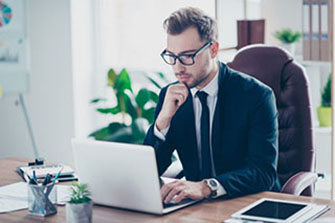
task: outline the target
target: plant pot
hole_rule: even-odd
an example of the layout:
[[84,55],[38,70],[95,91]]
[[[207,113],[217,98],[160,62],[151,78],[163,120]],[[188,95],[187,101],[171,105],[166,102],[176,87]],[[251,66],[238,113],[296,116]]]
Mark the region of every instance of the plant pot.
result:
[[319,121],[319,126],[323,127],[327,127],[331,126],[332,122],[331,124],[332,120],[331,119],[332,111],[331,107],[323,107],[321,106],[317,108],[317,112]]
[[291,55],[292,56],[294,57],[296,49],[296,47],[295,43],[283,43],[282,42],[281,47],[287,50]]
[[91,223],[92,221],[92,201],[84,203],[67,203],[66,206],[66,222],[69,223]]

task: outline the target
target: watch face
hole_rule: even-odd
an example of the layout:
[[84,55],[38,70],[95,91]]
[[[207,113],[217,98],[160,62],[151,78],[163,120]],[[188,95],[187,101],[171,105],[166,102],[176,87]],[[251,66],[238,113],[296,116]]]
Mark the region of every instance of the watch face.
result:
[[217,187],[217,185],[216,181],[212,180],[209,181],[209,182],[211,186],[216,187]]

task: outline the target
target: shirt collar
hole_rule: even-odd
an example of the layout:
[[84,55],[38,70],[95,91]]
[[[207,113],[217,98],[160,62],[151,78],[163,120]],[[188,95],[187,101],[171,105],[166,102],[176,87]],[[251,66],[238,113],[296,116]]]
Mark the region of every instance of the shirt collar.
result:
[[[200,90],[205,92],[210,96],[214,96],[217,95],[218,89],[218,73],[220,72],[217,72],[213,79],[203,88]],[[192,96],[194,97],[195,95],[199,90],[195,87],[194,87],[190,89]]]

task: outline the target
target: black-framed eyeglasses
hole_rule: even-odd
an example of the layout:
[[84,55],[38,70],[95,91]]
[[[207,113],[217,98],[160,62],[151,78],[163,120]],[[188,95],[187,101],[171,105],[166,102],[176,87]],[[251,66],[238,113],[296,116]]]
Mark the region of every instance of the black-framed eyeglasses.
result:
[[166,50],[165,50],[160,54],[163,59],[167,64],[171,65],[175,65],[176,63],[176,59],[177,59],[184,65],[193,65],[195,62],[194,58],[214,43],[214,41],[210,41],[204,45],[194,53],[192,54],[182,54],[178,56],[171,53]]

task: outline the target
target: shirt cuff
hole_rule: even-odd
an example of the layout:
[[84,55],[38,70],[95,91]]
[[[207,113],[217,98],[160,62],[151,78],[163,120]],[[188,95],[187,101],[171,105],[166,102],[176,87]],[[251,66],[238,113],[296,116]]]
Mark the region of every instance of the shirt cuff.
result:
[[211,178],[218,184],[218,188],[217,193],[214,197],[213,195],[213,198],[216,198],[226,194],[226,189],[225,191],[224,187],[218,182],[219,181],[214,178]]
[[170,127],[171,126],[167,126],[169,127],[162,129],[160,132],[156,126],[156,122],[154,125],[154,135],[163,141],[165,141],[166,137],[167,134]]

